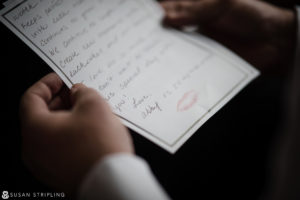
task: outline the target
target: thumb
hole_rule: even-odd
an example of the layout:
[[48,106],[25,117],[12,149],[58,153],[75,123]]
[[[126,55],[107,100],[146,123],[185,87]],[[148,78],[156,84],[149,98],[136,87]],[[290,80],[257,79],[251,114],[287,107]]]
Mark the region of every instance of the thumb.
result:
[[78,83],[80,84],[75,84],[71,89],[70,98],[73,109],[82,109],[86,111],[91,110],[97,110],[100,108],[109,107],[105,100],[101,97],[99,93],[94,89],[86,87],[84,84]]

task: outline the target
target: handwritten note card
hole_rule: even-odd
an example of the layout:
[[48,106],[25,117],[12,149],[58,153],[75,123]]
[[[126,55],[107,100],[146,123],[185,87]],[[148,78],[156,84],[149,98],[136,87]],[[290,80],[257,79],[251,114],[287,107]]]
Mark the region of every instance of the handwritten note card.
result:
[[81,82],[96,89],[109,103],[115,114],[121,119],[124,124],[167,150],[173,153],[206,121],[246,85],[259,74],[259,72],[218,44],[202,36],[190,36],[161,26],[162,11],[155,2],[143,0],[28,0],[20,1],[16,0],[1,11],[1,21],[17,35],[41,57],[64,81],[70,87],[76,83]]

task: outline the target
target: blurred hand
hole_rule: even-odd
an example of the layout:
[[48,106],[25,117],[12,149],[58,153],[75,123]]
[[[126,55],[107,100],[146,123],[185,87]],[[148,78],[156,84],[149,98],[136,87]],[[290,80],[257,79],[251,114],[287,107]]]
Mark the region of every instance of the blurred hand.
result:
[[[23,144],[23,158],[25,163],[36,177],[48,185],[74,195],[81,181],[92,165],[107,155],[120,152],[129,153],[134,153],[132,142],[127,130],[113,114],[105,100],[101,98],[95,90],[88,88],[81,84],[74,85],[70,92],[64,87],[63,83],[56,74],[52,73],[43,78],[26,91],[21,101],[20,110],[20,115],[22,124]],[[72,103],[68,106],[68,99]]]
[[271,4],[258,0],[168,0],[161,3],[166,13],[165,22],[170,25],[180,28],[189,25],[199,25],[202,31],[209,36],[227,46],[243,57],[255,66],[263,70],[275,65],[286,64],[292,57],[296,34],[296,20],[295,13],[291,10],[284,8],[277,7]]

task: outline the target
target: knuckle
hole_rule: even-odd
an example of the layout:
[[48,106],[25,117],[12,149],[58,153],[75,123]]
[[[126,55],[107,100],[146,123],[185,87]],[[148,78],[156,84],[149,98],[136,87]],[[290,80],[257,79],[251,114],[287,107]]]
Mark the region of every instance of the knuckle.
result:
[[102,100],[98,94],[92,93],[87,93],[81,100],[79,103],[81,108],[87,111],[91,111],[96,110],[102,107]]
[[86,90],[86,91],[83,95],[82,101],[86,103],[91,103],[93,104],[98,102],[99,100],[99,95],[92,90],[88,89],[90,90]]

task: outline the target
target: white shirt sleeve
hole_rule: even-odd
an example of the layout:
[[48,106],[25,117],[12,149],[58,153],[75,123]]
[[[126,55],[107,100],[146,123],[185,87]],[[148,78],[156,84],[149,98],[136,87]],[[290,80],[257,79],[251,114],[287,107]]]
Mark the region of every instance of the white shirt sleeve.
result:
[[153,175],[147,163],[142,159],[136,156],[128,154],[115,154],[106,157],[96,164],[90,171],[82,182],[78,196],[80,200],[94,200],[98,199],[105,200],[111,199],[118,200],[163,200],[170,199]]

